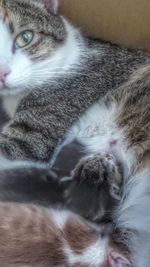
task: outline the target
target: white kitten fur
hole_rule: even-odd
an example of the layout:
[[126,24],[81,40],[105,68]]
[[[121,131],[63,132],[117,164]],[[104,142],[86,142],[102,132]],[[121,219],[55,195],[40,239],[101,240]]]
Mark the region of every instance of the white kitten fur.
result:
[[83,266],[99,267],[104,263],[106,254],[106,250],[108,245],[107,243],[107,239],[101,240],[103,239],[99,239],[99,240],[87,248],[82,254],[78,253],[75,253],[68,244],[65,244],[64,247],[65,256],[66,255],[68,260],[69,266],[74,266],[74,265],[79,263],[85,265]]

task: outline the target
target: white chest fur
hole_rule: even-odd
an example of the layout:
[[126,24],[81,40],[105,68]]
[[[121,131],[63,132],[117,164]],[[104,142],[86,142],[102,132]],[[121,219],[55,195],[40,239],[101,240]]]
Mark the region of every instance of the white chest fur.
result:
[[13,96],[7,95],[9,96],[3,96],[3,106],[5,111],[6,111],[10,118],[12,118],[14,115],[18,105],[21,100],[23,96],[22,94],[22,96],[18,94],[17,96]]
[[[74,139],[76,139],[85,146],[86,154],[94,154],[102,152],[105,152],[113,154],[117,160],[123,163],[124,167],[124,171],[127,173],[131,167],[133,161],[131,156],[132,154],[130,150],[128,152],[126,143],[124,139],[123,129],[119,129],[116,123],[117,107],[115,103],[114,103],[108,108],[103,101],[99,101],[99,102],[95,104],[90,108],[87,111],[78,121],[78,122],[73,125],[69,131],[66,138],[65,143],[69,143]],[[126,158],[127,153],[131,155]]]

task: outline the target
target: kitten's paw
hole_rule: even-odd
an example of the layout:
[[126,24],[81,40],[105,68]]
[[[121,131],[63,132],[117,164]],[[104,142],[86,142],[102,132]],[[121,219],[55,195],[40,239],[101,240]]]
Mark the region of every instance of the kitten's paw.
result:
[[72,179],[79,183],[87,182],[88,183],[92,185],[96,185],[99,186],[104,184],[110,188],[110,194],[115,198],[119,198],[120,192],[120,188],[122,181],[122,173],[119,165],[113,155],[103,152],[104,153],[100,153],[81,159],[81,160],[76,167],[72,173]]

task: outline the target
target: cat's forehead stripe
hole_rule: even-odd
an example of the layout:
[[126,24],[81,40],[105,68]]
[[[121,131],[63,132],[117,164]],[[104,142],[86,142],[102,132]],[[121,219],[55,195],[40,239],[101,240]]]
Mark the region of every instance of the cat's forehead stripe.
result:
[[3,20],[10,23],[10,29],[13,34],[14,30],[15,23],[18,28],[20,28],[24,26],[33,22],[35,22],[35,26],[36,24],[36,23],[39,19],[39,9],[36,10],[36,6],[34,9],[34,5],[31,9],[31,5],[28,4],[30,3],[26,3],[22,1],[18,2],[20,1],[12,0],[14,1],[8,0],[10,1],[5,1],[5,2],[0,4],[0,15]]
[[13,21],[12,23],[10,12],[6,6],[7,5],[2,4],[4,5],[0,8],[0,19],[2,19],[4,23],[5,22],[6,22],[8,26],[11,33],[13,34],[14,32],[15,31]]

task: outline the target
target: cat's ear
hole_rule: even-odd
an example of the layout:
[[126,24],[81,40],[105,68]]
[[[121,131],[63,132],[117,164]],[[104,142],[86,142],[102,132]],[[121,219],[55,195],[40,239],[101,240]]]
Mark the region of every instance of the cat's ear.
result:
[[47,10],[49,12],[54,13],[52,14],[57,14],[58,10],[59,0],[40,0],[43,2],[44,6]]
[[109,266],[112,267],[131,267],[131,263],[130,262],[121,252],[115,250],[115,249],[111,249],[109,254],[108,257]]

